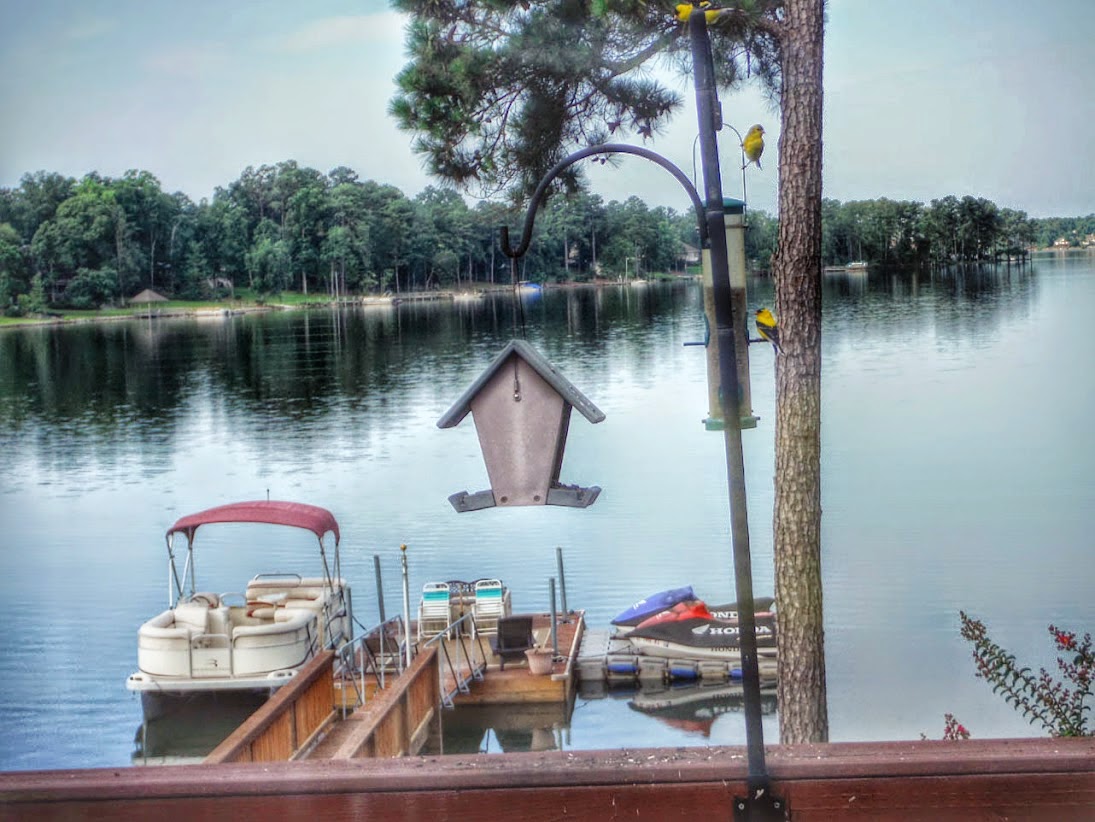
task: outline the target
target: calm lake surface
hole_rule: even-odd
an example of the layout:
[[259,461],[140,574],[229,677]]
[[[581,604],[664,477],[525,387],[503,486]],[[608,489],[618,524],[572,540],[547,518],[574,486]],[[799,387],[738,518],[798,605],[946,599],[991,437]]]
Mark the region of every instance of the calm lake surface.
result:
[[[568,603],[600,628],[628,604],[656,590],[690,584],[710,603],[735,599],[722,436],[703,430],[707,396],[704,349],[682,344],[703,338],[702,296],[696,283],[555,291],[522,300],[527,338],[608,415],[598,426],[574,414],[561,479],[605,489],[590,509],[532,508],[455,514],[447,495],[489,487],[472,421],[441,431],[435,423],[513,335],[513,304],[508,296],[465,303],[113,323],[0,331],[0,621],[8,635],[0,653],[0,770],[114,766],[133,763],[141,704],[123,685],[135,667],[137,626],[166,605],[165,528],[180,515],[227,502],[268,496],[330,507],[342,525],[343,560],[359,619],[373,625],[378,615],[372,556],[380,555],[388,615],[400,609],[399,545],[407,543],[413,601],[426,581],[499,575],[512,590],[515,609],[546,609],[557,545],[564,549]],[[1095,627],[1095,440],[1095,258],[1044,256],[1030,266],[949,272],[825,276],[823,435],[823,561],[829,709],[832,741],[940,738],[944,713],[953,712],[976,737],[1041,735],[975,677],[968,646],[959,636],[959,608],[985,620],[993,637],[1028,665],[1054,667],[1049,623],[1083,632]],[[445,749],[590,748],[743,743],[745,723],[731,701],[710,699],[665,715],[644,712],[644,694],[582,692],[570,717],[547,717],[537,730],[514,730],[496,717],[460,717]],[[752,391],[759,427],[744,434],[755,593],[772,591],[773,357],[768,347],[752,347]],[[263,531],[262,556],[240,548],[234,530],[209,528],[198,540],[199,587],[237,591],[257,571],[312,567],[311,538]],[[772,304],[772,284],[751,282],[750,307]],[[778,739],[775,712],[765,717],[765,741]]]

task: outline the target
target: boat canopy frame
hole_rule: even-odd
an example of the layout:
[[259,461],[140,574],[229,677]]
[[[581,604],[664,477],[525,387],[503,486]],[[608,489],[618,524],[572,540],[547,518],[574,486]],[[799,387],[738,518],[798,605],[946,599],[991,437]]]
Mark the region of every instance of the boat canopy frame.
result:
[[[267,524],[299,528],[310,531],[317,537],[326,586],[333,590],[335,580],[341,580],[340,533],[338,523],[329,510],[309,504],[283,501],[260,500],[227,504],[184,516],[175,522],[165,533],[169,563],[168,607],[173,608],[183,598],[186,585],[189,582],[189,597],[196,593],[194,558],[194,538],[201,525],[236,523]],[[186,537],[186,555],[181,574],[179,572],[174,544],[178,533]],[[329,532],[334,534],[333,573],[328,557],[325,537]]]

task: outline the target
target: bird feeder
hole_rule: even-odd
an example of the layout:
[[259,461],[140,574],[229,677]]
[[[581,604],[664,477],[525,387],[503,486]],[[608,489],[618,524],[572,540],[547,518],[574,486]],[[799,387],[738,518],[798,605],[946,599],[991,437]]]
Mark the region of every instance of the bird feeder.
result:
[[474,420],[491,487],[476,493],[461,491],[450,496],[449,500],[458,513],[493,507],[548,505],[584,508],[592,504],[600,493],[600,488],[560,484],[559,477],[572,409],[576,408],[591,423],[600,423],[606,416],[545,358],[526,342],[516,339],[511,341],[459,399],[437,423],[439,428],[456,427],[470,412]]

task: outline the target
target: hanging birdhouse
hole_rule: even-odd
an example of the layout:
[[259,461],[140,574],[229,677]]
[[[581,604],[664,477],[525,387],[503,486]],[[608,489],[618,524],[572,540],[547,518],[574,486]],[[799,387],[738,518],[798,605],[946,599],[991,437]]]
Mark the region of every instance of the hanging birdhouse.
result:
[[450,496],[449,500],[458,513],[496,506],[556,505],[585,508],[594,502],[601,490],[597,485],[588,488],[560,484],[559,478],[572,408],[576,408],[591,423],[600,423],[606,416],[527,342],[513,339],[437,423],[440,428],[456,427],[471,411],[490,481],[490,489],[474,493],[463,491]]

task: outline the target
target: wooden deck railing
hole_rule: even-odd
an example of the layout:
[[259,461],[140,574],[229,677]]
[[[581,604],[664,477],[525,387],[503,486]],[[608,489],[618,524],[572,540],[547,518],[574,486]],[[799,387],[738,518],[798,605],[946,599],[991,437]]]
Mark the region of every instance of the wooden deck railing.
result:
[[[0,774],[0,819],[44,821],[77,819],[144,820],[152,819],[427,820],[478,818],[547,822],[551,820],[649,820],[734,819],[734,798],[746,792],[745,749],[699,747],[385,759],[107,769]],[[1091,820],[1095,811],[1095,738],[769,746],[767,759],[774,793],[783,800],[794,822],[821,820],[1055,820]]]
[[351,727],[340,739],[338,746],[325,755],[333,759],[344,759],[364,757],[398,757],[413,754],[420,750],[428,735],[430,722],[435,716],[440,704],[440,675],[438,650],[435,645],[419,652],[410,666],[386,688],[376,693],[371,701],[361,708],[345,724]]
[[335,693],[333,674],[334,653],[328,650],[320,653],[301,669],[289,684],[282,687],[261,707],[205,758],[205,764],[217,764],[240,762],[265,762],[290,760],[307,747],[334,718]]

